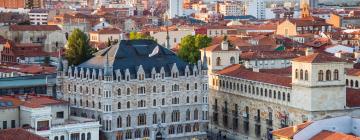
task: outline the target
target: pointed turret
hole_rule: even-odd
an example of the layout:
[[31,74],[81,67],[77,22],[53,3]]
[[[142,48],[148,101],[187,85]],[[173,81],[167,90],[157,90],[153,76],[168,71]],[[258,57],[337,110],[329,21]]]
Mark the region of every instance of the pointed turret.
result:
[[207,59],[206,53],[206,49],[204,47],[203,52],[204,50],[203,61],[202,66],[202,70],[208,70]]
[[108,53],[106,55],[106,61],[104,65],[104,76],[111,76],[111,72],[109,64],[109,60]]

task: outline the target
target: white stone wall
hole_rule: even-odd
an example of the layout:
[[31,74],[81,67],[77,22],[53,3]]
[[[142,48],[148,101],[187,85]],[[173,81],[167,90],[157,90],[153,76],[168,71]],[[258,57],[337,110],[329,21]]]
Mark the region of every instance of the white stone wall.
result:
[[0,112],[1,116],[0,114],[0,129],[4,129],[3,126],[4,121],[6,121],[7,124],[7,128],[12,128],[11,124],[12,120],[15,120],[15,125],[14,129],[15,128],[19,127],[19,112],[18,108],[3,108],[5,109],[1,109]]

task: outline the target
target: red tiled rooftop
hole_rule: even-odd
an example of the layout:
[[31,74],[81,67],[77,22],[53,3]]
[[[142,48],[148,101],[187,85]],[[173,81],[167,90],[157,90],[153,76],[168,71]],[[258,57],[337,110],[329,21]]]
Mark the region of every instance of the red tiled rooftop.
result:
[[7,96],[0,96],[0,101],[6,102],[9,101],[13,103],[13,105],[11,106],[6,106],[6,108],[13,107],[23,106],[31,108],[38,108],[46,106],[61,104],[66,104],[67,102],[63,100],[59,100],[48,96],[35,95],[31,94],[33,95],[25,95]]
[[346,75],[355,76],[360,76],[360,69],[346,69]]
[[8,129],[0,130],[0,140],[48,140],[45,138],[40,136],[27,131],[21,128],[11,128],[13,129]]
[[295,130],[294,126],[287,127],[273,131],[272,132],[273,135],[276,136],[283,138],[293,138],[294,135],[302,130],[311,124],[313,122],[306,122],[301,124],[300,124],[295,127],[297,127]]
[[301,55],[294,52],[286,51],[264,51],[260,52],[248,51],[250,52],[245,52],[240,54],[240,58],[246,60],[251,60],[256,59],[260,60],[269,59],[288,59],[295,58]]
[[89,32],[91,33],[106,34],[120,34],[121,32],[121,30],[117,28],[105,28],[101,29],[97,31]]
[[324,130],[322,131],[311,138],[310,140],[360,140],[360,138],[355,136],[342,133],[329,131],[328,130]]
[[271,84],[283,86],[287,87],[291,87],[291,77],[277,75],[275,74],[263,73],[259,72],[255,72],[248,70],[243,66],[239,64],[236,64],[229,66],[220,71],[216,72],[216,74],[234,77],[251,80],[253,81],[257,81]]
[[10,27],[10,31],[51,31],[62,30],[56,25],[11,25]]
[[322,53],[316,53],[306,56],[301,56],[297,58],[293,59],[293,61],[297,62],[314,63],[321,63],[338,62],[347,62],[346,60],[329,55]]

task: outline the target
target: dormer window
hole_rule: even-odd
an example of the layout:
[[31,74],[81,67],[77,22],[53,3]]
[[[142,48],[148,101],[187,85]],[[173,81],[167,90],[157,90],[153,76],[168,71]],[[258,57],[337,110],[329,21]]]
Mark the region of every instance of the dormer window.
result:
[[144,76],[145,78],[144,74],[139,74],[138,76],[139,80],[144,80]]

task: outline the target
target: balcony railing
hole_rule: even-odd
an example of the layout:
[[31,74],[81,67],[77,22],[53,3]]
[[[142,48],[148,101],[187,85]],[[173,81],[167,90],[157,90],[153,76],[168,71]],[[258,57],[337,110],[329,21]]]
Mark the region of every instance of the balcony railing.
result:
[[50,130],[50,127],[46,126],[47,127],[39,127],[38,126],[37,131],[43,131]]

